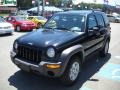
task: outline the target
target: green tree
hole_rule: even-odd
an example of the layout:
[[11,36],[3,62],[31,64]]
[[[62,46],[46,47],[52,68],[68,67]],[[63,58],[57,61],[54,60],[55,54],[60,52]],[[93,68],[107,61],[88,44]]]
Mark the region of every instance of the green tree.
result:
[[32,0],[17,0],[17,6],[19,9],[26,8],[31,8],[32,6]]
[[60,4],[61,0],[48,0],[49,4],[53,6],[58,6]]
[[[89,3],[83,3],[83,2],[79,4],[75,6],[74,5],[75,9],[101,9],[102,10],[104,6],[103,4],[99,4]],[[79,6],[79,7],[78,8],[78,6]]]

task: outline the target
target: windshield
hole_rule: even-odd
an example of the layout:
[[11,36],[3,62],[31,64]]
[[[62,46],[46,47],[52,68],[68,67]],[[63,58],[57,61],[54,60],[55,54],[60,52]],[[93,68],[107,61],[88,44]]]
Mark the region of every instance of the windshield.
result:
[[18,21],[23,21],[27,19],[24,17],[16,17],[14,18]]
[[5,21],[1,16],[0,18],[0,22],[5,22]]
[[40,16],[35,18],[38,18],[36,19],[42,20],[46,20],[46,18]]
[[120,16],[116,16],[119,18],[120,18]]
[[55,15],[44,25],[44,28],[53,29],[63,30],[76,31],[83,32],[84,30],[83,29],[85,22],[85,16],[81,15],[77,15],[63,14],[57,15],[59,14]]

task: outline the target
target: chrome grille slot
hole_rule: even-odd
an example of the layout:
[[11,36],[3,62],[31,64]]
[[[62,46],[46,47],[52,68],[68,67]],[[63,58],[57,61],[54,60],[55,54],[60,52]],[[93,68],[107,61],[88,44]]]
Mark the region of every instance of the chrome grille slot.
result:
[[37,63],[38,64],[41,60],[41,51],[34,48],[34,49],[30,47],[24,46],[19,46],[18,49],[17,57],[20,58],[22,58],[22,60],[27,61],[34,62],[32,63]]

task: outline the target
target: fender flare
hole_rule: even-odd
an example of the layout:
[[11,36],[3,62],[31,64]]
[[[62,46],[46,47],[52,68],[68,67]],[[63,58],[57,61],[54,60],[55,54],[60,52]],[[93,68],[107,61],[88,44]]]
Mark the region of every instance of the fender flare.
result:
[[84,50],[82,46],[83,45],[76,45],[71,47],[70,47],[66,49],[62,52],[60,57],[59,60],[61,62],[62,62],[61,66],[61,70],[59,75],[62,75],[64,72],[69,62],[70,58],[74,55],[79,52],[81,52],[83,55],[82,62],[84,58]]

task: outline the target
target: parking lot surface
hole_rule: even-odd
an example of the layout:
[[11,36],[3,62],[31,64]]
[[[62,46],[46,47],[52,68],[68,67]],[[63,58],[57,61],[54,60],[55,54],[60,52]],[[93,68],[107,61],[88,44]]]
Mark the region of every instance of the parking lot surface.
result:
[[90,57],[88,59],[84,64],[83,67],[82,72],[76,84],[72,86],[65,86],[60,83],[57,79],[48,78],[34,74],[28,73],[23,72],[12,63],[10,57],[10,51],[12,48],[13,41],[17,38],[29,32],[14,32],[12,36],[6,35],[1,35],[0,38],[0,70],[0,90],[120,90],[120,45],[120,24],[118,23],[111,23],[111,36],[110,49],[108,54],[105,58],[101,58],[97,55],[99,54],[94,54]]

